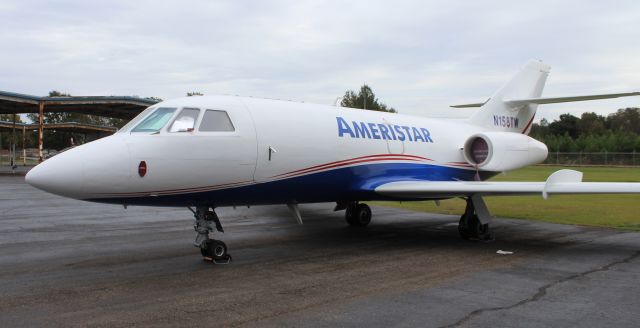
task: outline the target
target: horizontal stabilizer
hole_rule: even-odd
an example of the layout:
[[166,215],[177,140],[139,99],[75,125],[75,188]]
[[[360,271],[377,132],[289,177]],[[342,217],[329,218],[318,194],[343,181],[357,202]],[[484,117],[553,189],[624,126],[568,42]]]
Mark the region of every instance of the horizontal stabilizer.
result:
[[557,97],[539,98],[517,99],[507,99],[503,101],[511,106],[515,106],[531,104],[545,104],[558,103],[573,102],[594,100],[616,98],[623,97],[636,96],[640,96],[640,92],[629,92],[625,93],[599,94],[579,96]]
[[[616,98],[634,96],[640,96],[640,92],[626,92],[624,93],[598,94],[577,96],[555,97],[542,97],[518,99],[506,99],[502,101],[507,105],[513,107],[530,104],[547,104],[558,103],[573,102],[594,100]],[[465,108],[482,107],[488,100],[482,103],[474,103],[455,105],[451,105],[452,108]]]
[[640,183],[587,182],[581,182],[582,173],[574,170],[559,170],[551,175],[546,182],[502,182],[480,181],[401,181],[388,183],[378,186],[374,191],[379,194],[394,197],[425,199],[437,197],[456,197],[467,196],[475,194],[491,196],[525,195],[530,194],[539,194],[546,198],[552,194],[617,194],[640,193]]
[[487,99],[487,101],[480,103],[472,103],[466,104],[452,105],[449,107],[456,108],[467,108],[480,107],[484,105],[485,103],[489,101],[489,99]]

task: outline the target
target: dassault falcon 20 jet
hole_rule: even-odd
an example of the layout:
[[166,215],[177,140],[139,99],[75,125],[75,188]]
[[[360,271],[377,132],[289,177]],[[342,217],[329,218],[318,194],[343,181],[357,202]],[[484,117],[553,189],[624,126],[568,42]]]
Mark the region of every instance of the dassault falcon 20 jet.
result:
[[540,194],[544,197],[555,194],[608,193],[640,193],[640,183],[582,183],[582,173],[571,170],[560,170],[549,176],[546,182],[498,182],[484,181],[497,174],[542,162],[547,156],[547,146],[528,136],[538,105],[640,95],[640,92],[550,98],[541,96],[550,67],[538,61],[531,61],[486,102],[456,106],[480,108],[466,120],[446,120],[295,102],[225,96],[188,97],[161,102],[145,110],[114,135],[76,147],[47,160],[27,173],[26,181],[37,188],[59,195],[88,201],[126,205],[188,207],[195,215],[196,245],[205,258],[223,261],[230,260],[225,242],[208,238],[213,229],[223,230],[214,208],[229,206],[272,204],[286,204],[301,224],[302,220],[298,207],[299,203],[336,202],[335,211],[344,210],[347,224],[359,227],[368,225],[372,216],[371,208],[362,201],[381,200],[437,200],[458,197],[467,199],[467,206],[459,221],[459,232],[463,238],[490,239],[491,216],[482,196]]

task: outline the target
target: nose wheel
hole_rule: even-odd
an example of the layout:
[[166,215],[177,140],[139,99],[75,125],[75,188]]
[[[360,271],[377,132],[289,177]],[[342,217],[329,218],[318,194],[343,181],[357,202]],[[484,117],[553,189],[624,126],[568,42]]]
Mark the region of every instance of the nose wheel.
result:
[[200,206],[195,209],[197,210],[190,209],[194,214],[196,221],[194,225],[194,229],[197,233],[196,239],[193,246],[199,247],[204,260],[206,261],[210,261],[216,264],[227,264],[231,262],[232,258],[228,251],[227,245],[222,241],[210,238],[209,237],[209,233],[213,231],[214,226],[218,232],[224,232],[224,231],[217,215],[214,210],[209,210],[209,207]]
[[211,261],[217,264],[227,264],[231,262],[232,258],[228,253],[226,244],[222,241],[213,239],[209,239],[203,243],[205,243],[204,247],[199,247],[204,260]]

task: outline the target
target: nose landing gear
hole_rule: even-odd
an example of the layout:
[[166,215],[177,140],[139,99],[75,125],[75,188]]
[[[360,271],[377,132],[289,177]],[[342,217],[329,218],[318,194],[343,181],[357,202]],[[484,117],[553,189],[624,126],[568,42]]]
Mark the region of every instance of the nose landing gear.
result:
[[219,240],[209,238],[209,232],[213,231],[213,225],[219,233],[224,231],[216,213],[207,206],[197,206],[195,212],[193,209],[189,208],[194,214],[196,221],[194,225],[194,230],[198,233],[194,242],[194,246],[199,247],[204,260],[210,261],[216,264],[227,264],[231,262],[232,258],[228,253],[228,249],[225,243]]

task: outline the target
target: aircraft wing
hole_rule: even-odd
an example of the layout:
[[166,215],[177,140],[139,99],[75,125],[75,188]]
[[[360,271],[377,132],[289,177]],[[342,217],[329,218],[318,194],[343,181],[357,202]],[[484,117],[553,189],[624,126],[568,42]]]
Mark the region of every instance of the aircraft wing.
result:
[[515,195],[540,194],[546,199],[551,194],[607,194],[640,193],[640,183],[587,182],[582,182],[582,173],[578,171],[562,169],[550,175],[546,182],[502,182],[480,181],[400,181],[383,184],[375,188],[375,192],[385,196],[408,198],[430,198],[446,196],[452,197],[474,195],[500,196]]
[[[623,93],[599,94],[577,96],[555,97],[524,98],[522,99],[504,99],[503,102],[512,106],[517,106],[531,104],[546,104],[557,103],[572,102],[614,98],[634,96],[640,96],[640,92],[627,92]],[[486,103],[486,101],[482,103],[475,103],[455,105],[451,105],[450,107],[457,108],[461,108],[480,107]]]

